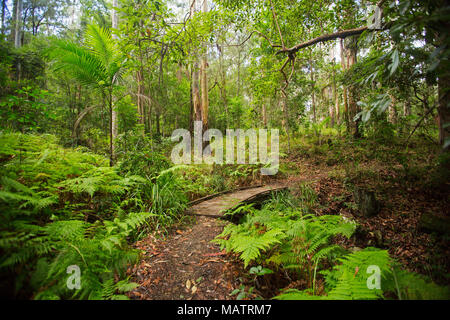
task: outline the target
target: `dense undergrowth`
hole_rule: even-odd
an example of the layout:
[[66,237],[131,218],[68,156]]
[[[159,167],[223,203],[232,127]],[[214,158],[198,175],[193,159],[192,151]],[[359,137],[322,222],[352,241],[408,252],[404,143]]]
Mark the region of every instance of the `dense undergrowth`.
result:
[[[238,224],[229,223],[214,241],[229,252],[235,253],[244,264],[244,268],[250,267],[247,276],[249,291],[244,287],[234,292],[240,298],[268,298],[294,300],[329,299],[345,300],[354,299],[449,299],[450,291],[448,287],[441,287],[435,284],[427,277],[405,270],[403,266],[392,258],[387,251],[373,247],[359,248],[349,251],[334,242],[334,237],[340,235],[351,238],[357,227],[356,222],[337,215],[327,215],[317,216],[309,213],[309,206],[315,201],[312,190],[304,186],[304,196],[297,200],[289,194],[277,195],[263,205],[261,209],[256,209],[249,206],[238,208],[228,213],[232,215],[244,211],[248,212]],[[289,284],[282,290],[282,283]],[[372,275],[379,273],[379,278]]]
[[[38,299],[116,299],[127,298],[123,293],[133,288],[134,284],[128,282],[125,273],[128,267],[138,261],[140,254],[129,245],[150,231],[165,231],[173,224],[183,219],[183,213],[188,201],[212,193],[232,188],[238,183],[250,183],[248,168],[236,166],[173,166],[165,154],[171,143],[162,141],[155,143],[145,136],[130,133],[118,148],[119,160],[116,166],[110,168],[106,157],[92,153],[86,147],[62,148],[54,135],[29,135],[12,133],[0,135],[0,191],[1,225],[0,236],[2,295]],[[80,290],[69,290],[67,286],[68,267],[74,265],[80,268],[82,284]]]
[[[0,204],[2,213],[0,250],[2,254],[1,271],[4,294],[23,298],[30,297],[37,299],[81,298],[126,298],[122,293],[132,288],[125,277],[126,267],[138,260],[139,253],[129,247],[130,241],[135,240],[146,230],[168,225],[183,212],[187,200],[172,172],[164,172],[151,180],[121,168],[109,167],[107,159],[81,148],[67,149],[58,146],[54,136],[42,135],[2,134],[0,138],[1,177]],[[81,289],[72,291],[67,288],[67,267],[77,265],[81,272]]]
[[[54,135],[37,135],[14,133],[0,134],[0,197],[1,223],[0,236],[2,295],[10,297],[41,299],[127,299],[125,293],[137,286],[126,277],[127,268],[139,261],[140,252],[132,248],[132,243],[153,231],[165,232],[175,223],[182,222],[188,201],[213,193],[262,182],[258,165],[173,165],[169,159],[172,142],[164,138],[157,141],[135,132],[128,132],[126,140],[120,137],[117,145],[118,163],[110,168],[107,156],[96,154],[85,147],[63,148]],[[235,252],[249,269],[248,277],[257,294],[251,294],[243,289],[239,292],[240,297],[258,297],[282,299],[418,299],[449,298],[448,289],[437,286],[424,276],[408,272],[383,249],[369,248],[352,252],[333,242],[337,236],[352,238],[358,224],[338,215],[316,215],[312,208],[317,206],[318,194],[307,184],[300,184],[299,189],[300,198],[287,195],[274,198],[258,210],[250,206],[237,208],[236,213],[248,212],[239,225],[228,224],[216,241],[230,252]],[[366,170],[356,164],[388,163],[405,183],[431,185],[440,177],[438,172],[423,182],[424,171],[433,172],[439,168],[439,159],[428,159],[425,153],[413,148],[406,151],[390,146],[371,149],[372,138],[356,143],[332,133],[328,136],[322,131],[304,132],[293,138],[295,145],[292,157],[307,157],[337,168],[327,174],[349,186],[366,183],[370,177],[377,178],[378,173],[369,165]],[[367,267],[377,264],[381,273],[381,289],[367,289]],[[75,290],[68,289],[68,269],[75,265],[80,268],[82,287]],[[278,178],[297,174],[298,167],[282,160]],[[424,155],[410,158],[404,162],[405,155]],[[383,181],[379,181],[377,189],[382,190]]]

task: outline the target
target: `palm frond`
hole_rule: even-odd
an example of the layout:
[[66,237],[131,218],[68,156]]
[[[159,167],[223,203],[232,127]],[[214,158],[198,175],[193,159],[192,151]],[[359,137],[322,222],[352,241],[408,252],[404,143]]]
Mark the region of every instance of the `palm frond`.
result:
[[94,24],[90,24],[87,28],[85,36],[85,44],[91,51],[101,62],[105,69],[107,77],[110,81],[110,83],[114,83],[120,76],[119,72],[121,69],[121,62],[122,58],[120,51],[111,35],[110,29],[103,28]]
[[99,58],[89,50],[74,43],[68,41],[56,40],[49,57],[54,61],[54,70],[57,71],[61,70],[62,71],[69,72],[76,80],[85,85],[90,86],[97,87],[101,81],[105,79],[106,70]]

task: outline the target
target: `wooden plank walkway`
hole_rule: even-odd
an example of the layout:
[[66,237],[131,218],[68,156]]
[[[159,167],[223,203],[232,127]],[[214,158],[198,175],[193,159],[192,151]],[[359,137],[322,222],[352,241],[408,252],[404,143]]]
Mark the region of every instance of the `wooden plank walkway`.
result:
[[193,205],[189,208],[187,213],[192,215],[205,216],[213,218],[217,218],[222,217],[225,211],[238,205],[238,204],[249,203],[268,197],[270,197],[271,192],[278,192],[286,189],[286,186],[274,185],[268,185],[264,186],[259,186],[254,188],[250,188],[220,195]]

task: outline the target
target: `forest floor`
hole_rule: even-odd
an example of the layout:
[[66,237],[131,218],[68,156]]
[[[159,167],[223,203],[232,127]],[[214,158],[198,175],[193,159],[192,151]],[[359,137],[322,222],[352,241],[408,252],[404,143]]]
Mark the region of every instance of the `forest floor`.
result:
[[[427,184],[428,176],[420,178],[421,170],[418,177],[411,178],[404,175],[403,169],[396,165],[388,165],[379,161],[367,161],[354,170],[344,170],[342,164],[328,165],[325,160],[318,157],[308,158],[295,156],[286,161],[298,170],[293,174],[289,174],[284,183],[289,186],[292,193],[298,197],[301,193],[300,185],[307,183],[314,189],[317,195],[317,206],[313,208],[316,215],[338,214],[356,221],[359,226],[355,235],[349,239],[344,238],[336,239],[337,243],[346,248],[372,246],[388,250],[391,256],[401,263],[409,270],[429,276],[435,281],[442,284],[450,284],[448,276],[450,269],[450,245],[448,236],[422,232],[420,225],[420,219],[423,214],[431,214],[443,217],[447,219],[450,212],[449,190],[445,188],[435,188]],[[360,215],[354,199],[353,193],[349,185],[361,187],[375,192],[376,198],[381,202],[381,210],[375,217],[365,217]]]
[[238,280],[239,270],[237,264],[221,250],[218,245],[209,242],[222,232],[224,223],[218,219],[200,216],[193,219],[192,224],[183,230],[175,229],[164,239],[159,239],[152,235],[143,240],[136,243],[136,248],[144,251],[144,257],[139,264],[129,271],[133,274],[133,281],[137,282],[140,286],[128,294],[131,299],[160,300],[210,300],[219,299],[223,300],[230,299],[229,293],[239,284]]
[[[411,184],[403,178],[395,166],[387,166],[375,161],[364,164],[364,172],[373,174],[357,174],[357,179],[344,170],[342,164],[328,164],[319,157],[306,157],[294,155],[282,161],[288,165],[288,170],[274,181],[273,177],[266,182],[287,186],[294,195],[301,195],[302,185],[307,184],[317,193],[317,204],[313,209],[317,215],[330,214],[338,214],[355,220],[360,226],[356,235],[350,239],[338,238],[334,241],[347,248],[373,246],[388,250],[391,255],[408,269],[431,277],[440,284],[448,284],[450,248],[448,238],[422,232],[419,227],[419,221],[422,214],[429,212],[444,216],[448,214],[449,204],[448,194],[429,190],[425,184]],[[235,299],[230,293],[244,284],[249,288],[252,284],[245,273],[242,262],[220,250],[219,246],[209,242],[223,231],[224,221],[203,216],[192,217],[191,223],[175,227],[164,239],[153,234],[136,243],[136,247],[144,252],[144,257],[138,265],[129,270],[132,279],[141,285],[128,294],[133,299]],[[353,185],[362,185],[375,191],[377,199],[382,203],[381,210],[377,216],[368,218],[360,216],[354,201],[352,190],[347,187],[350,179]],[[256,288],[255,293],[265,298],[271,298],[280,288],[267,288],[263,291]]]
[[159,300],[194,299],[221,300],[230,299],[230,292],[241,284],[238,280],[240,266],[227,256],[225,252],[220,250],[219,246],[211,243],[214,238],[222,232],[225,221],[219,219],[225,210],[233,207],[241,201],[275,188],[280,185],[265,185],[267,186],[235,191],[199,203],[191,207],[189,211],[193,218],[190,225],[186,226],[182,229],[174,228],[169,236],[162,240],[152,235],[136,243],[136,247],[144,252],[144,257],[139,265],[129,271],[133,274],[134,280],[141,285],[129,294],[130,298]]

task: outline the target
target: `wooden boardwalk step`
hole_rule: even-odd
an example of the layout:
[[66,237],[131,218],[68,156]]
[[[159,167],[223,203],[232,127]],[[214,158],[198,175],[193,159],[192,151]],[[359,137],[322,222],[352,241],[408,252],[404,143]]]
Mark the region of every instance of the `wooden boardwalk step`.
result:
[[278,185],[268,185],[252,188],[250,188],[229,193],[223,194],[213,198],[208,198],[204,201],[195,204],[188,209],[187,213],[192,215],[207,216],[213,218],[217,218],[222,217],[225,211],[239,204],[245,204],[255,202],[269,197],[272,192],[278,192],[287,189],[287,187]]

